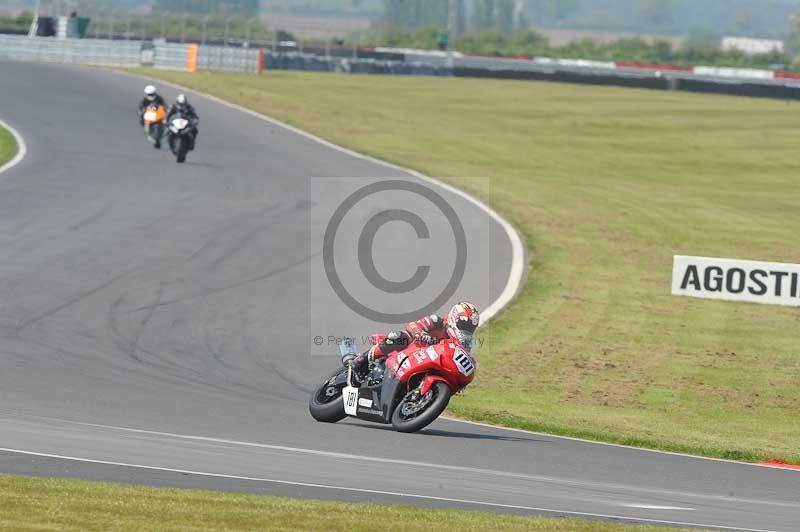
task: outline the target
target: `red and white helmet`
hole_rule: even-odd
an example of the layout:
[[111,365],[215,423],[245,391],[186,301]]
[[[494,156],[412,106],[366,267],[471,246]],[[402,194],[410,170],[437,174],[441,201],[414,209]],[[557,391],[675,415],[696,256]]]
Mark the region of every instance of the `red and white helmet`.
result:
[[480,322],[480,315],[478,309],[474,304],[467,302],[460,302],[453,306],[447,315],[446,322],[447,331],[450,336],[459,340],[465,348],[470,349],[472,342],[472,336]]

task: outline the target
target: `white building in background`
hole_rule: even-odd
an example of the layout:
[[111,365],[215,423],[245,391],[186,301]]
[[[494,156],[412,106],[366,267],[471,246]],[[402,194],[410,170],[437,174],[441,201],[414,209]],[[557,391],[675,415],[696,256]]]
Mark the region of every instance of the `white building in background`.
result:
[[750,55],[769,53],[775,51],[784,52],[784,44],[781,40],[759,39],[744,37],[723,37],[721,46],[723,50],[727,51],[732,50],[739,50]]

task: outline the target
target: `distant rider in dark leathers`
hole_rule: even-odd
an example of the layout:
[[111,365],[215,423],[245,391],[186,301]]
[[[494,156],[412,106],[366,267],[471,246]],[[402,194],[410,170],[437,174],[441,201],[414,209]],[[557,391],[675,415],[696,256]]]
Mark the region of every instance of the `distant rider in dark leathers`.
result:
[[[190,121],[192,125],[192,133],[190,136],[190,144],[189,149],[194,150],[199,131],[197,125],[199,118],[195,109],[188,101],[188,100],[184,94],[179,94],[175,103],[170,107],[167,118],[167,122],[168,124],[175,114],[180,114],[186,119]],[[174,151],[174,142],[173,137],[170,136],[169,140],[170,144],[170,148]]]

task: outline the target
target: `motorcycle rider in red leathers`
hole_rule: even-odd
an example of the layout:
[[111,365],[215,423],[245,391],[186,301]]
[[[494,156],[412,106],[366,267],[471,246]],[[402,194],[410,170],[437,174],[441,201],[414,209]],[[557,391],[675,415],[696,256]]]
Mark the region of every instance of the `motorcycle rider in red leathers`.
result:
[[469,352],[472,346],[472,336],[480,321],[479,313],[476,306],[468,302],[461,302],[451,308],[446,318],[442,318],[436,314],[408,323],[403,331],[392,331],[381,341],[372,346],[368,351],[357,356],[350,363],[356,371],[361,372],[367,368],[369,362],[382,358],[393,352],[404,349],[412,342],[433,345],[454,337]]

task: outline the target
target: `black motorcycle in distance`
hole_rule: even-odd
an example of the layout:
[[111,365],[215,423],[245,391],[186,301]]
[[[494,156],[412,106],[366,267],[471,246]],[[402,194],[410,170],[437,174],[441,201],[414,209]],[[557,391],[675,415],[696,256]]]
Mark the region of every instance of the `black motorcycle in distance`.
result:
[[167,132],[170,149],[175,156],[177,163],[181,163],[185,162],[188,152],[194,149],[194,140],[195,128],[198,122],[196,118],[187,117],[180,113],[176,113],[170,119]]

